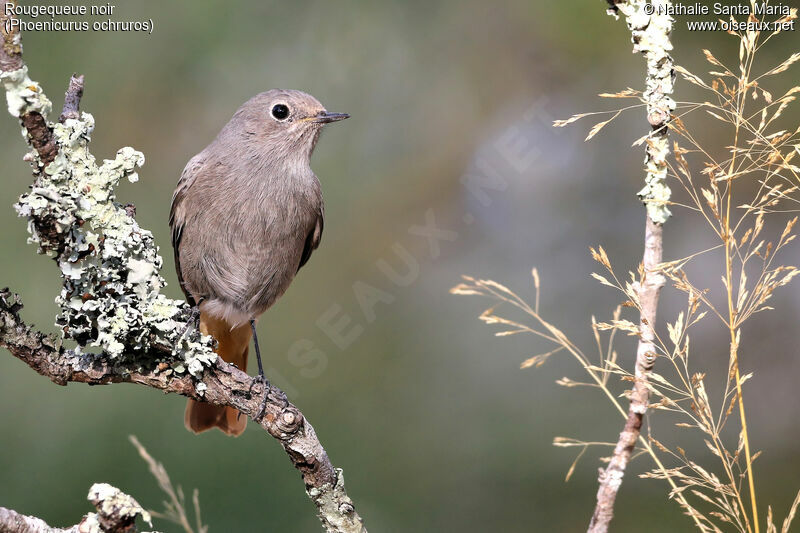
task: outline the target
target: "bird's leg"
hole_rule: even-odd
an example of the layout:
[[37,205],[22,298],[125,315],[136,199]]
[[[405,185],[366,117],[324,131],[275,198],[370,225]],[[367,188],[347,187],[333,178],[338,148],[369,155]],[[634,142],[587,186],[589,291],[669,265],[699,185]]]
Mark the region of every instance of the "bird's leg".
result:
[[199,305],[196,305],[191,308],[189,317],[188,317],[186,325],[181,333],[178,338],[179,339],[183,338],[192,326],[199,330],[199,326],[200,312]]
[[264,374],[260,351],[257,334],[255,323],[255,319],[251,319],[250,323],[254,344],[258,367],[258,379],[267,382]]
[[270,385],[264,374],[257,334],[255,323],[255,319],[251,319],[250,322],[254,344],[258,367],[258,374],[252,383],[262,383],[264,386],[264,396],[259,406],[259,410],[254,418],[255,421],[259,422],[265,413],[269,392]]

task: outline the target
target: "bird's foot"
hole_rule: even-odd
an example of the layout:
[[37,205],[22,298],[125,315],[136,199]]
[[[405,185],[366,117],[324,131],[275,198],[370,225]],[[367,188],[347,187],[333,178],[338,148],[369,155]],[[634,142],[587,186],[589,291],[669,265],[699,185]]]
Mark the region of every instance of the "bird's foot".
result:
[[251,384],[250,391],[251,393],[253,387],[257,384],[263,384],[263,397],[259,405],[259,409],[253,419],[259,424],[265,413],[271,386],[269,382],[263,373],[259,373],[253,380]]
[[178,338],[179,339],[183,338],[190,329],[194,326],[194,328],[199,330],[200,311],[199,306],[192,306],[190,312],[190,313],[185,326]]

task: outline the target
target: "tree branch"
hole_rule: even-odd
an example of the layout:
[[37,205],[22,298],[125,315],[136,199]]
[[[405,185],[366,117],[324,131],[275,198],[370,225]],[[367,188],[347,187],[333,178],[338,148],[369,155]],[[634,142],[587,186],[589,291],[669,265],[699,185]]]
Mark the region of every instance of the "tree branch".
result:
[[[647,62],[646,90],[643,95],[647,105],[647,119],[653,130],[647,140],[645,164],[645,187],[638,194],[647,207],[644,249],[638,292],[640,311],[640,333],[635,366],[635,382],[631,392],[628,416],[608,466],[600,472],[596,506],[588,529],[589,533],[606,533],[613,515],[616,497],[623,480],[625,470],[640,434],[644,414],[647,410],[650,393],[648,379],[657,356],[654,331],[659,294],[666,278],[658,271],[663,252],[662,225],[671,215],[666,205],[670,197],[670,190],[666,184],[669,147],[667,136],[668,125],[675,103],[671,97],[674,81],[673,61],[669,53],[672,49],[670,38],[673,20],[664,10],[671,2],[667,0],[609,0],[609,13],[617,17],[621,11],[626,17],[634,45],[634,51],[643,53]],[[649,2],[654,12],[648,16],[646,7]]]
[[59,119],[62,124],[68,119],[80,119],[79,107],[84,89],[84,76],[73,74],[69,82],[68,88],[65,94],[65,100],[63,109]]
[[[295,467],[301,472],[309,496],[319,508],[320,517],[328,531],[359,532],[366,531],[345,490],[342,470],[333,467],[312,426],[298,409],[286,399],[285,393],[273,385],[266,385],[219,358],[203,374],[199,381],[190,375],[177,373],[167,364],[162,362],[149,369],[127,370],[117,368],[105,358],[63,349],[58,341],[27,326],[19,316],[22,305],[17,295],[4,288],[0,293],[0,345],[37,372],[59,385],[66,385],[71,382],[99,385],[118,383],[133,383],[217,405],[224,405],[234,407],[255,421],[281,444]],[[170,354],[169,347],[154,347],[152,358],[156,360]],[[267,397],[266,410],[260,420],[255,420],[263,397]]]
[[[72,76],[59,124],[46,120],[52,106],[39,85],[30,79],[23,61],[19,34],[12,29],[4,3],[0,17],[3,45],[0,49],[0,79],[6,91],[9,112],[20,120],[26,141],[33,150],[24,157],[32,165],[35,180],[30,192],[23,194],[14,208],[29,220],[30,240],[57,262],[65,284],[57,300],[61,309],[56,321],[64,337],[76,341],[80,349],[64,350],[60,342],[28,327],[19,317],[20,298],[7,290],[0,291],[0,344],[29,366],[61,386],[73,381],[90,384],[134,383],[218,405],[236,407],[278,440],[302,475],[308,495],[317,507],[321,521],[327,532],[367,532],[345,489],[342,470],[334,468],[309,422],[276,386],[264,385],[215,356],[212,340],[186,324],[191,313],[187,302],[166,298],[160,291],[166,284],[160,274],[162,261],[151,233],[137,224],[133,207],[115,202],[114,188],[122,178],[137,181],[136,169],[144,163],[144,155],[128,147],[119,150],[115,159],[97,165],[88,147],[95,118],[79,109],[84,77]],[[100,347],[101,356],[84,352],[87,347]],[[260,419],[253,418],[266,406]]]
[[135,499],[112,486],[104,483],[96,483],[89,489],[88,500],[97,508],[97,513],[89,513],[85,515],[79,524],[65,529],[52,527],[39,518],[19,514],[12,510],[0,507],[0,530],[4,533],[85,533],[89,532],[120,533],[131,533],[136,531],[135,523],[138,516],[147,522],[151,522],[150,514],[141,507]]

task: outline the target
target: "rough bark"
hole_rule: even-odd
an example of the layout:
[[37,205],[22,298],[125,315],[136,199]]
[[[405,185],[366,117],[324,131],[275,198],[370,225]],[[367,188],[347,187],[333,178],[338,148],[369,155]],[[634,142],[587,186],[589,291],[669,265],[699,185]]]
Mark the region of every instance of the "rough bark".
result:
[[93,484],[90,489],[88,497],[98,512],[85,515],[80,523],[68,528],[62,528],[52,527],[39,518],[23,515],[0,506],[0,533],[131,533],[136,531],[135,520],[139,517],[150,524],[151,520],[149,513],[142,508],[135,499],[112,486],[104,483]]
[[[93,384],[134,383],[218,405],[232,406],[248,416],[279,441],[303,479],[307,493],[317,507],[321,522],[327,532],[366,532],[365,527],[345,489],[342,470],[334,468],[310,424],[279,388],[261,383],[215,356],[211,340],[189,325],[190,308],[185,302],[166,298],[159,290],[166,284],[160,274],[161,260],[151,233],[137,224],[133,207],[116,203],[113,189],[123,177],[136,181],[136,168],[144,163],[144,156],[131,148],[122,148],[114,159],[97,166],[88,146],[95,119],[79,109],[84,77],[72,76],[59,124],[46,120],[52,106],[39,85],[28,77],[18,32],[10,32],[4,4],[0,17],[3,45],[0,49],[0,78],[6,91],[9,112],[20,120],[27,143],[33,150],[24,157],[31,163],[35,179],[31,192],[24,194],[15,208],[29,220],[29,231],[42,252],[57,260],[65,285],[57,300],[62,308],[58,320],[63,336],[76,341],[81,349],[64,350],[60,342],[26,326],[19,316],[20,298],[7,290],[0,291],[0,345],[40,374],[63,386],[70,382]],[[102,354],[85,353],[89,346],[100,347]]]
[[609,13],[615,16],[620,12],[625,15],[634,45],[634,52],[642,52],[647,62],[646,89],[643,96],[647,106],[647,118],[652,130],[647,140],[645,163],[645,187],[638,193],[647,208],[642,273],[638,291],[640,314],[640,334],[635,365],[635,381],[631,392],[628,415],[608,466],[600,471],[596,506],[588,529],[589,533],[606,533],[612,518],[616,497],[623,480],[625,470],[640,434],[643,418],[647,410],[650,393],[648,379],[656,358],[655,335],[654,331],[659,294],[666,280],[658,270],[663,254],[662,225],[671,214],[666,205],[671,194],[666,184],[668,147],[667,125],[676,104],[671,97],[674,82],[673,61],[669,53],[672,49],[670,38],[673,20],[662,10],[672,3],[667,0],[652,0],[653,14],[647,15],[646,0],[609,0]]
[[50,527],[45,521],[35,517],[20,514],[12,510],[0,507],[0,532],[5,533],[78,533],[77,525],[66,529]]
[[65,94],[65,100],[62,112],[59,118],[59,122],[63,123],[68,119],[80,119],[80,113],[79,108],[84,89],[84,76],[73,74],[69,82],[68,88]]
[[[39,153],[43,161],[47,163],[52,162],[57,152],[52,133],[45,119],[39,111],[33,109],[22,114],[19,118],[23,126],[28,132],[30,143]],[[6,14],[5,4],[0,12],[0,33],[2,34],[3,42],[0,48],[0,72],[11,72],[21,70],[25,66],[22,57],[21,37],[19,32],[13,30],[8,23],[11,16]]]
[[638,294],[641,306],[640,327],[640,334],[635,365],[635,381],[630,396],[628,415],[608,466],[600,472],[596,506],[588,529],[589,533],[606,533],[613,516],[614,506],[617,494],[622,483],[626,467],[640,435],[644,415],[647,410],[650,393],[648,385],[648,374],[652,369],[656,358],[654,329],[659,292],[665,282],[663,276],[653,270],[662,261],[662,227],[647,216],[646,223],[645,248],[643,262],[645,277],[640,283]]
[[[165,362],[148,369],[118,369],[105,358],[63,349],[58,341],[27,326],[18,315],[22,307],[17,295],[4,288],[0,293],[0,345],[37,372],[59,385],[66,385],[71,382],[99,385],[130,383],[147,386],[168,393],[176,393],[199,401],[234,407],[255,421],[281,444],[295,467],[302,475],[308,495],[318,507],[321,520],[327,531],[340,532],[367,532],[345,491],[342,471],[333,467],[312,426],[279,388],[261,382],[218,358],[199,380],[190,375],[176,373]],[[152,354],[154,360],[169,354],[169,347],[162,347]],[[264,412],[260,419],[256,419],[265,396],[267,400]]]

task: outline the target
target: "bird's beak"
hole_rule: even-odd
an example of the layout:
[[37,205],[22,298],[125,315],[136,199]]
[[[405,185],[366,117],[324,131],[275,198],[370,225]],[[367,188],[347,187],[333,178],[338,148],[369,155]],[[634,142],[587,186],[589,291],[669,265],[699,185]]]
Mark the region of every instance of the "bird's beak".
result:
[[349,118],[350,115],[345,113],[334,113],[323,111],[317,115],[308,119],[312,122],[325,124],[329,123],[343,120]]

